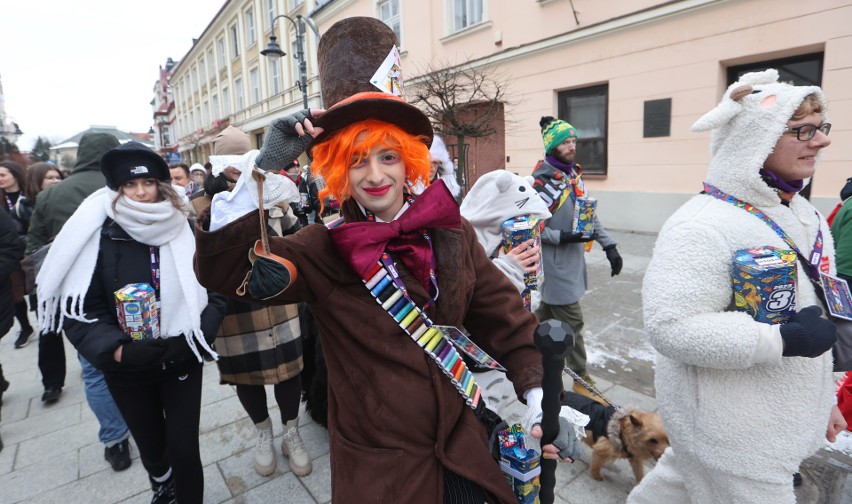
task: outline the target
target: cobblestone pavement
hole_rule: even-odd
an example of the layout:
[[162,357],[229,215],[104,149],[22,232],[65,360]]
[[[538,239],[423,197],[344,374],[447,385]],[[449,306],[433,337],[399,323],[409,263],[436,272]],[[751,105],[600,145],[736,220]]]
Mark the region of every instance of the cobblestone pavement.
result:
[[[40,400],[42,390],[37,364],[37,340],[21,350],[13,349],[17,326],[0,341],[0,360],[11,386],[3,398],[1,434],[5,447],[0,454],[0,504],[26,503],[125,503],[140,504],[150,502],[150,490],[135,447],[133,466],[122,473],[113,472],[103,458],[103,448],[97,439],[98,425],[85,400],[79,366],[74,349],[66,342],[68,372],[63,396],[55,405],[45,406]],[[238,401],[232,387],[219,385],[215,364],[204,368],[201,423],[201,452],[205,478],[205,502],[245,504],[279,502],[293,504],[330,502],[329,450],[326,431],[303,413],[300,417],[300,431],[313,461],[313,474],[300,478],[293,475],[284,457],[278,452],[278,470],[270,477],[260,477],[253,469],[254,428]],[[614,232],[626,265],[621,275],[610,278],[608,263],[598,246],[588,255],[590,289],[582,304],[586,319],[586,336],[591,372],[603,392],[613,401],[655,411],[653,375],[653,352],[642,330],[641,282],[656,236],[645,234]],[[622,460],[603,470],[604,482],[593,481],[588,474],[589,449],[585,448],[580,460],[573,464],[560,464],[557,475],[557,502],[561,504],[598,504],[623,503],[634,482],[629,465]],[[799,503],[852,503],[852,458],[842,452],[823,450],[802,465],[804,484],[798,491]],[[525,407],[516,401],[507,408],[509,419],[518,420]],[[271,418],[277,418],[277,410],[269,393]],[[276,447],[280,446],[281,426],[276,424]]]

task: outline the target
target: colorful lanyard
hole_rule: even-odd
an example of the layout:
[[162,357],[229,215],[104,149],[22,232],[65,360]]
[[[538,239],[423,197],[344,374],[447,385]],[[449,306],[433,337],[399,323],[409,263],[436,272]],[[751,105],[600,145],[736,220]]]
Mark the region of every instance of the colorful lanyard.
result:
[[151,266],[151,273],[152,287],[154,288],[158,301],[160,298],[160,275],[159,252],[159,247],[155,246],[149,246],[149,251]]
[[[729,203],[748,212],[762,220],[780,236],[797,254],[801,259],[808,256],[804,256],[789,236],[778,224],[762,211],[752,205],[725,193],[713,186],[705,182],[703,192],[718,199]],[[823,237],[821,227],[818,231],[811,255],[807,262],[803,261],[808,267],[805,268],[809,277],[819,280],[818,268],[822,259],[823,251]]]
[[[420,309],[412,300],[389,254],[385,252],[369,274],[362,280],[370,293],[378,303],[428,356],[435,362],[440,370],[448,377],[467,405],[477,412],[485,403],[480,401],[481,389],[474,381],[473,374],[467,367],[462,357],[456,349],[433,324],[424,311],[438,300],[439,292],[436,275],[436,262],[431,238],[427,230],[423,230],[423,236],[429,246],[431,258],[429,277],[434,290],[434,296]],[[366,218],[375,223],[375,214],[365,209]],[[406,203],[413,204],[414,198],[411,194],[405,194]]]
[[4,194],[6,205],[9,211],[12,212],[14,208],[14,205],[8,195],[9,194]]
[[437,365],[448,378],[467,404],[475,411],[485,403],[480,401],[481,389],[475,382],[472,374],[465,364],[463,359],[452,343],[446,340],[441,331],[435,328],[423,309],[417,307],[410,297],[396,270],[388,254],[383,252],[382,257],[363,281],[370,293],[381,307],[386,311],[411,338]]

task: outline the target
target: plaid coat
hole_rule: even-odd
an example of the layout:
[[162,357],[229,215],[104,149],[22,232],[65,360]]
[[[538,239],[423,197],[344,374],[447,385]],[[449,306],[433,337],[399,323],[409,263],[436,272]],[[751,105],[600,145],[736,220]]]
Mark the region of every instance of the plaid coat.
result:
[[296,304],[266,307],[261,305],[248,303],[229,298],[227,311],[215,341],[215,349],[219,354],[218,364],[221,382],[229,384],[252,385],[276,384],[296,377],[303,369],[301,332]]

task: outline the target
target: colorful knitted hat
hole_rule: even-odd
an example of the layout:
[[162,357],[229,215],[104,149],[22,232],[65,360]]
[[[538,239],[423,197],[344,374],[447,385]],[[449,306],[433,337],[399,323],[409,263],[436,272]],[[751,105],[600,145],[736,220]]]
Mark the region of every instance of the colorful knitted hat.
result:
[[576,139],[577,135],[574,127],[568,123],[550,116],[543,116],[540,121],[541,131],[546,154],[551,152],[554,148],[567,139],[572,137]]

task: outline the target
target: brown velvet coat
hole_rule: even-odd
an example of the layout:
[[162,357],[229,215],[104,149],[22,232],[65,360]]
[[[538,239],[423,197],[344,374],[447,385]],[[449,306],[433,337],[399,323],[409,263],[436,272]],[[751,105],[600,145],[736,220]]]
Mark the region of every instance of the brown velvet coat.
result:
[[[489,501],[509,504],[517,501],[497,464],[490,456],[483,426],[436,365],[374,300],[359,277],[337,255],[324,225],[311,225],[290,236],[270,239],[272,252],[294,262],[299,275],[283,293],[267,303],[282,304],[306,301],[312,306],[328,367],[329,388],[328,399],[333,503],[440,503],[443,495],[443,467],[480,484],[492,497]],[[524,309],[519,293],[486,256],[471,225],[464,219],[460,228],[432,230],[440,298],[427,312],[435,324],[465,326],[479,345],[505,366],[519,396],[541,383],[541,358],[532,340],[538,320]],[[210,234],[203,215],[197,237],[196,272],[203,286],[232,297],[250,267],[246,252],[260,236],[256,211]],[[416,304],[423,306],[429,298],[423,287],[400,266],[401,276]],[[348,220],[364,220],[351,200],[343,207]]]

